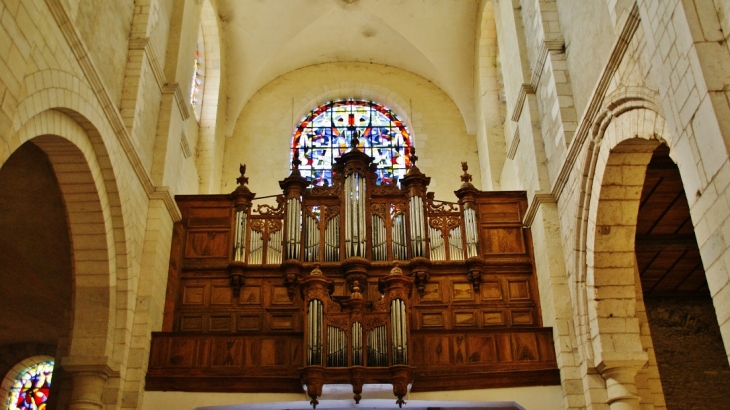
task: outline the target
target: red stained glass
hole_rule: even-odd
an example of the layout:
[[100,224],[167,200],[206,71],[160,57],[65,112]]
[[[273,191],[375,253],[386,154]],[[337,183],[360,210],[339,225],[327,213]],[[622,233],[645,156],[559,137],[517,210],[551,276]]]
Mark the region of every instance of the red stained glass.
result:
[[42,410],[46,409],[50,388],[54,364],[53,360],[36,364],[30,367],[20,374],[11,387],[8,402],[7,410]]

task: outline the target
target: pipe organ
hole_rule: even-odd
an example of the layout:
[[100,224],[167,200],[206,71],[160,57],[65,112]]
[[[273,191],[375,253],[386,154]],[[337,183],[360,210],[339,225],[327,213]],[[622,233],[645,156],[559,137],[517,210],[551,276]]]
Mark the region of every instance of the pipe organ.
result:
[[464,162],[461,186],[453,202],[437,200],[427,190],[430,179],[415,166],[416,158],[411,152],[413,166],[398,185],[377,185],[373,160],[355,147],[336,160],[332,186],[312,186],[299,174],[296,163],[291,174],[279,183],[282,193],[264,204],[248,188],[243,165],[238,187],[231,195],[196,195],[175,197],[184,218],[174,226],[163,328],[153,336],[146,386],[147,390],[267,392],[295,392],[305,390],[315,408],[326,384],[351,384],[355,401],[360,402],[364,383],[390,383],[400,406],[409,392],[553,384],[560,382],[550,328],[542,328],[530,233],[521,223],[527,209],[524,192],[481,192],[473,186]]

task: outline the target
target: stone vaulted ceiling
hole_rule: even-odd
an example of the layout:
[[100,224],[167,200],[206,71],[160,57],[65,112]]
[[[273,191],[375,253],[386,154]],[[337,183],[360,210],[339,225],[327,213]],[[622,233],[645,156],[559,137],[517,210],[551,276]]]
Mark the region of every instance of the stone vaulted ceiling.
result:
[[420,75],[442,89],[455,103],[462,113],[467,129],[471,133],[475,131],[474,96],[473,86],[475,43],[478,20],[479,0],[219,0],[219,13],[223,22],[223,44],[226,50],[228,106],[227,135],[231,134],[237,118],[248,100],[261,88],[272,80],[292,70],[316,64],[347,61],[368,62],[392,66]]

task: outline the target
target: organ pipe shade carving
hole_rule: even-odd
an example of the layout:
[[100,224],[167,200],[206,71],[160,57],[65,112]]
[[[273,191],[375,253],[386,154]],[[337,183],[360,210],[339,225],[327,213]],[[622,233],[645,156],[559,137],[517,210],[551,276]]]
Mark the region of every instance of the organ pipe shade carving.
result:
[[407,364],[407,327],[405,302],[399,299],[391,300],[391,327],[392,361],[392,365],[403,365]]
[[322,365],[323,333],[324,314],[323,305],[320,300],[310,300],[307,315],[307,365]]
[[244,262],[246,253],[246,243],[247,221],[248,214],[245,208],[237,211],[235,215],[234,236],[234,261],[239,262]]

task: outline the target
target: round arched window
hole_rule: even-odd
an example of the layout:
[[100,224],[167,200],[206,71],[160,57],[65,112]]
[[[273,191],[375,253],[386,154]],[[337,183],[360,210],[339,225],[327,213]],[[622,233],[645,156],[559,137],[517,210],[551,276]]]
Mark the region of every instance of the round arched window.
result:
[[373,162],[377,167],[377,184],[398,183],[411,165],[409,154],[412,143],[408,129],[392,111],[374,102],[358,100],[330,102],[315,109],[305,116],[294,132],[292,140],[290,162],[297,154],[301,163],[299,170],[304,177],[311,180],[316,185],[332,185],[332,167],[335,159],[349,150],[353,133],[357,133],[359,149],[374,158]]
[[45,409],[49,395],[54,364],[53,360],[48,360],[35,363],[19,373],[10,386],[7,407],[8,410],[26,410]]

